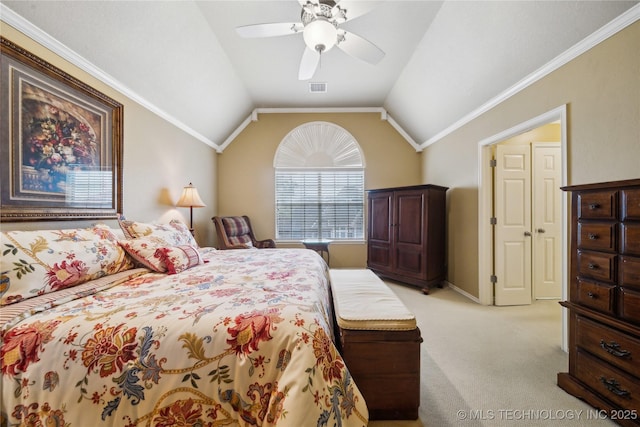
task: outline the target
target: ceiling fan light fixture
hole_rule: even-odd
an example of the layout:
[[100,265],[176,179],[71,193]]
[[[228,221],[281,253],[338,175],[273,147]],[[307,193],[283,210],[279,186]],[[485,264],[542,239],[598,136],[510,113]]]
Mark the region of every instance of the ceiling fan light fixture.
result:
[[337,42],[338,31],[335,25],[325,18],[319,17],[304,26],[303,35],[305,43],[310,49],[322,53],[329,51]]

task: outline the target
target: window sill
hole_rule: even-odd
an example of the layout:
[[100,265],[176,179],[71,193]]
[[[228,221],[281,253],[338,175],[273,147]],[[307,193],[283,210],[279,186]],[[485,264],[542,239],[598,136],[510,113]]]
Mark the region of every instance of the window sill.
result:
[[[330,245],[362,245],[366,244],[366,240],[340,240],[324,239],[326,240],[330,240]],[[302,240],[314,240],[312,239],[301,239],[297,240],[276,240],[276,244],[298,244],[302,245]]]

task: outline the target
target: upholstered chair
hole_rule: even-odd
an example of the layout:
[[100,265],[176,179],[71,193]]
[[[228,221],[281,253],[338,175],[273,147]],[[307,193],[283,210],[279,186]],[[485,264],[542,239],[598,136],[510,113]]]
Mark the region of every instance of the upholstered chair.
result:
[[211,219],[215,224],[218,240],[218,249],[237,249],[260,248],[276,248],[274,239],[257,240],[253,232],[248,216],[230,216],[222,217],[216,216]]

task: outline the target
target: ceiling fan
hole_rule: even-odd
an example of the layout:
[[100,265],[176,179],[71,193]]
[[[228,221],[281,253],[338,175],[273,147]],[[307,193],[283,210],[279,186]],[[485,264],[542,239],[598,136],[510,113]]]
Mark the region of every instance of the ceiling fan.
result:
[[298,76],[299,80],[307,80],[313,77],[320,61],[321,55],[336,46],[348,54],[371,64],[377,64],[386,54],[375,45],[362,37],[340,28],[340,24],[362,15],[370,10],[371,5],[363,1],[351,0],[298,0],[302,7],[301,14],[301,22],[291,22],[269,23],[241,26],[235,29],[240,36],[247,38],[258,38],[290,35],[302,33],[306,46],[300,64]]

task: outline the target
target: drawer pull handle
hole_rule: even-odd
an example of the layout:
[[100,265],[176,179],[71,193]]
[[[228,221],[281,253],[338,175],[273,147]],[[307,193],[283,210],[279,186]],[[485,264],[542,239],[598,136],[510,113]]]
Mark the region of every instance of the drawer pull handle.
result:
[[590,263],[589,262],[588,267],[590,270],[594,270],[598,268],[598,265],[596,264]]
[[600,380],[605,386],[609,391],[617,395],[617,396],[626,397],[630,395],[630,392],[626,390],[620,388],[620,384],[614,379],[613,378],[608,380],[604,377],[602,376],[601,375]]
[[593,233],[588,233],[588,238],[591,240],[596,240],[598,239],[598,235]]
[[597,297],[597,295],[590,291],[587,294],[589,298],[596,299]]
[[598,209],[600,208],[600,204],[596,203],[593,203],[589,204],[589,209],[594,210]]
[[631,352],[626,350],[620,349],[620,345],[612,340],[610,343],[606,343],[604,339],[601,339],[600,344],[601,348],[613,355],[620,358],[629,357],[631,354]]

